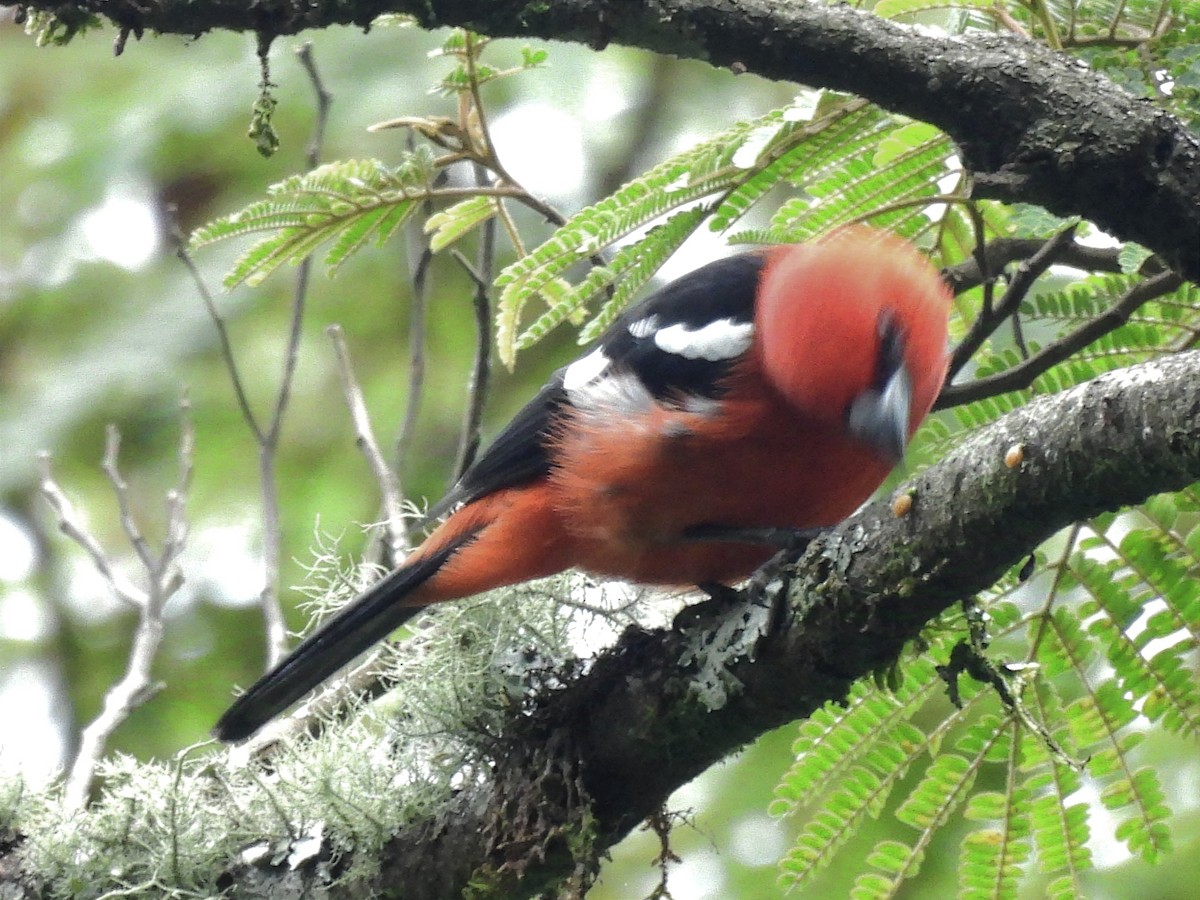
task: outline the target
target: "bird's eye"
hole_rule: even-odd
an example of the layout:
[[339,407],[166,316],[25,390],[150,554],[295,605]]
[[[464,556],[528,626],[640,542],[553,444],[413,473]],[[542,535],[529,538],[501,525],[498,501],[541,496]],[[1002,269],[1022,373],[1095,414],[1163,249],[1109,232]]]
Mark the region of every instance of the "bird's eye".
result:
[[873,385],[878,390],[882,390],[888,381],[901,367],[904,363],[906,341],[903,330],[893,312],[886,308],[880,313],[877,323],[877,331],[879,339]]

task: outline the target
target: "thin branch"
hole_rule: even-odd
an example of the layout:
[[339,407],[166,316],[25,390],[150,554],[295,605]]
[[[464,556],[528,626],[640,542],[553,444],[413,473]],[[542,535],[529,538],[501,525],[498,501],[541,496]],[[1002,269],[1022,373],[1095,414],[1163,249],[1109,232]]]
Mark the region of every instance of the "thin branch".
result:
[[102,469],[112,485],[118,503],[119,517],[122,528],[146,570],[152,573],[155,566],[147,543],[134,517],[129,499],[128,486],[119,470],[118,461],[120,446],[120,433],[115,425],[109,424],[106,429],[106,440],[105,451],[102,462]]
[[177,220],[172,216],[170,227],[171,240],[176,244],[176,255],[188,270],[199,293],[217,333],[222,356],[231,380],[239,410],[257,442],[261,444],[264,435],[248,399],[229,335],[227,324],[216,303],[212,293],[187,249],[187,241],[179,227]]
[[115,567],[96,537],[85,525],[82,517],[53,477],[51,456],[46,450],[38,453],[38,461],[41,474],[40,491],[53,510],[58,520],[58,527],[61,532],[80,546],[86,553],[99,573],[118,599],[133,610],[141,610],[146,604],[146,594]]
[[367,461],[378,486],[385,514],[384,525],[393,557],[400,559],[408,548],[408,537],[399,482],[395,474],[389,466],[375,437],[362,391],[355,377],[343,330],[340,325],[332,324],[325,329],[334,347],[343,391],[355,430],[357,444]]
[[[496,220],[492,216],[481,227],[476,270],[472,272],[477,287],[472,300],[476,326],[476,341],[474,361],[468,384],[467,402],[454,472],[456,482],[473,462],[479,446],[482,417],[489,383],[491,339],[491,309],[489,291],[493,275],[495,255]],[[486,187],[488,176],[483,166],[475,164],[474,171],[477,185]]]
[[1010,280],[1008,288],[998,303],[992,308],[983,309],[952,354],[946,378],[950,383],[983,344],[1005,320],[1014,314],[1034,283],[1054,262],[1059,251],[1073,240],[1074,230],[1073,226],[1061,232],[1043,243],[1039,249],[1027,260],[1023,262]]
[[311,42],[306,42],[294,51],[306,72],[316,95],[316,120],[313,131],[306,149],[307,162],[309,169],[316,168],[319,163],[328,121],[329,110],[332,102],[332,94],[325,88],[316,65]]
[[477,289],[486,289],[490,287],[490,282],[484,278],[482,274],[476,269],[474,264],[457,248],[450,248],[450,254],[475,284]]
[[[409,363],[408,398],[403,419],[394,443],[394,464],[397,471],[403,471],[416,431],[416,426],[422,402],[426,368],[426,317],[428,293],[428,279],[434,255],[422,226],[414,222],[408,229],[407,259],[411,278],[411,290],[409,312]],[[422,206],[426,220],[432,214],[433,205],[429,197]],[[411,130],[407,138],[408,150],[412,152],[415,142]],[[444,182],[447,176],[443,170],[438,176],[438,182]]]
[[185,509],[193,468],[195,441],[187,397],[180,403],[179,481],[167,494],[167,521],[161,549],[157,557],[150,549],[132,513],[129,490],[117,464],[121,438],[115,426],[108,426],[103,466],[117,499],[121,524],[146,573],[147,588],[144,592],[118,581],[112,563],[95,538],[78,524],[77,515],[52,477],[47,453],[40,456],[43,468],[42,491],[58,514],[61,530],[83,547],[122,600],[138,609],[138,623],[133,636],[125,674],[106,692],[100,714],[82,730],[79,748],[66,780],[65,802],[77,810],[87,804],[98,765],[112,734],[135,709],[156,695],[163,686],[152,678],[152,667],[164,633],[163,610],[168,599],[184,584],[177,562],[186,542],[188,531]]
[[[999,272],[1013,262],[1030,257],[1045,245],[1045,240],[1034,238],[998,238],[988,243],[984,249],[982,263],[976,255],[944,270],[942,275],[954,294],[960,294],[986,282],[988,274]],[[1122,273],[1119,257],[1120,247],[1093,247],[1073,241],[1061,247],[1053,263],[1092,272]]]
[[1076,330],[1048,345],[1019,364],[1000,373],[959,385],[950,385],[944,388],[935,405],[935,409],[944,409],[1027,387],[1038,377],[1055,365],[1066,360],[1077,351],[1123,325],[1138,308],[1151,300],[1176,290],[1184,280],[1174,272],[1166,271],[1133,286],[1111,307]]
[[[288,337],[284,355],[283,369],[269,424],[259,439],[259,472],[263,519],[263,583],[259,596],[265,626],[267,669],[273,668],[286,654],[288,645],[287,628],[279,598],[279,583],[282,549],[282,528],[279,510],[276,459],[279,438],[294,384],[313,258],[307,256],[299,265],[294,289]],[[331,96],[322,83],[309,43],[295,51],[309,77],[316,99],[316,122],[306,153],[307,167],[310,171],[318,165],[323,144]]]

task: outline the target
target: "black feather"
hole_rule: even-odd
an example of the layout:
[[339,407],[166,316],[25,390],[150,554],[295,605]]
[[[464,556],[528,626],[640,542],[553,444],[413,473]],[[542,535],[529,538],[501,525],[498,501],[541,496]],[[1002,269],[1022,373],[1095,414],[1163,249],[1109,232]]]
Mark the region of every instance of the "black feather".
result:
[[599,340],[599,345],[616,369],[633,372],[656,399],[670,400],[685,394],[712,398],[718,395],[723,378],[729,371],[732,360],[686,359],[660,349],[655,342],[653,333],[635,338],[629,326],[653,316],[657,319],[655,332],[674,325],[682,325],[694,330],[721,319],[729,319],[736,323],[752,323],[758,280],[765,261],[760,253],[747,253],[712,262],[669,284],[623,313]]
[[235,742],[250,737],[269,721],[360,654],[385,637],[425,607],[403,605],[403,598],[435,574],[453,554],[476,537],[474,532],[467,532],[444,548],[390,573],[345,607],[297,646],[281,664],[262,677],[231,705],[213,728],[213,735],[222,741]]

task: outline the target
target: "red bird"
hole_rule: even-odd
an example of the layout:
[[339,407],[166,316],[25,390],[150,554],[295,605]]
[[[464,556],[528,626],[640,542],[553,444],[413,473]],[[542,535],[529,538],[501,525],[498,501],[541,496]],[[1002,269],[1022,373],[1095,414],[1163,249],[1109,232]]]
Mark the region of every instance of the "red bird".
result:
[[931,407],[945,377],[949,293],[934,269],[909,245],[889,235],[858,227],[810,244],[775,247],[715,261],[672,283],[623,313],[589,352],[555,373],[430,514],[452,513],[402,565],[354,600],[234,703],[214,729],[226,742],[243,739],[426,606],[576,567],[594,574],[656,585],[702,585],[737,581],[765,562],[775,549],[753,537],[774,529],[809,529],[837,524],[866,500],[898,462],[913,431]]

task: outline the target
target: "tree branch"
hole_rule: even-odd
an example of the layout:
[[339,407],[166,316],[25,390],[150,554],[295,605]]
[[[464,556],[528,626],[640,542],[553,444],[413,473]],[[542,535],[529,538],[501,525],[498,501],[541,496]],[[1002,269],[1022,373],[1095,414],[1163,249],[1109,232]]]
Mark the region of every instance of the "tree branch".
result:
[[[1052,237],[1039,247],[1024,261],[1013,275],[1006,291],[998,304],[985,303],[984,308],[972,324],[968,332],[953,351],[946,375],[946,381],[950,383],[1004,320],[1014,315],[1037,279],[1054,263],[1064,248],[1073,244],[1074,228],[1069,228]],[[987,248],[983,249],[985,263]],[[978,267],[979,261],[973,260]],[[996,270],[989,268],[989,273]]]
[[251,4],[222,0],[200,3],[178,0],[145,5],[138,0],[85,0],[75,3],[34,0],[24,8],[54,12],[68,28],[101,14],[123,29],[193,35],[217,28],[280,35],[338,24],[367,25],[385,11],[412,14],[423,27],[466,26],[493,36],[573,40],[601,48],[611,41],[754,72],[762,76],[855,92],[893,110],[939,126],[957,142],[979,197],[1036,203],[1059,215],[1081,214],[1118,237],[1143,243],[1192,281],[1200,281],[1200,140],[1171,115],[1131,95],[1076,60],[1020,38],[978,33],[946,37],[907,28],[842,5],[780,4],[771,0],[622,0],[619,15],[609,0],[556,0],[552,3],[529,3],[524,0],[374,0],[318,4],[287,0]]
[[167,520],[160,553],[156,554],[149,546],[133,513],[129,487],[118,467],[120,436],[115,426],[108,426],[102,467],[116,495],[121,527],[145,571],[146,589],[140,590],[122,576],[53,477],[49,453],[40,454],[43,493],[58,517],[60,529],[84,548],[103,577],[120,599],[138,612],[138,624],[133,635],[126,668],[122,677],[105,692],[101,713],[82,731],[79,749],[65,781],[64,800],[72,809],[83,809],[93,788],[97,769],[112,733],[136,710],[164,687],[153,678],[152,670],[164,633],[163,607],[184,582],[178,563],[187,539],[186,499],[190,488],[194,456],[194,436],[187,398],[181,403],[181,425],[178,484],[166,494]]
[[1175,272],[1167,271],[1134,285],[1111,307],[1014,366],[996,374],[955,385],[945,385],[935,404],[935,409],[945,409],[1028,387],[1041,375],[1056,365],[1067,360],[1078,351],[1125,324],[1133,313],[1146,303],[1176,290],[1183,282]]

